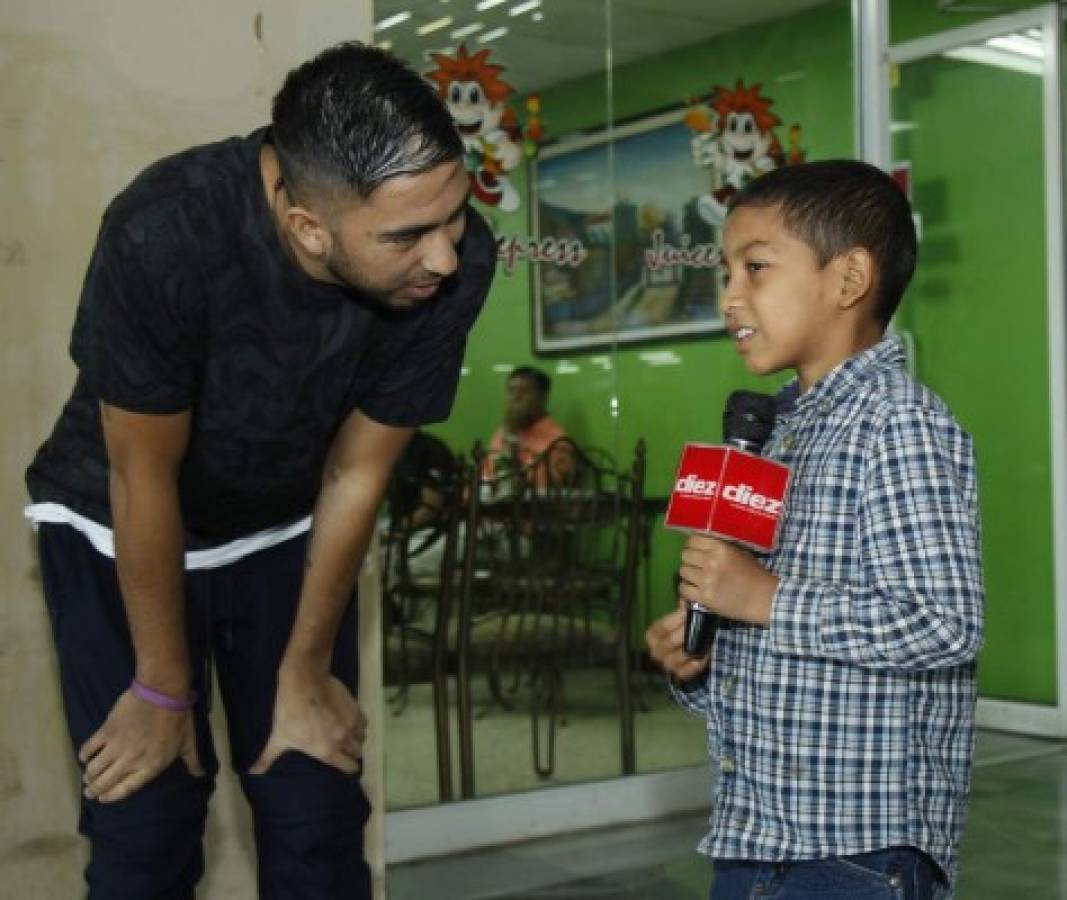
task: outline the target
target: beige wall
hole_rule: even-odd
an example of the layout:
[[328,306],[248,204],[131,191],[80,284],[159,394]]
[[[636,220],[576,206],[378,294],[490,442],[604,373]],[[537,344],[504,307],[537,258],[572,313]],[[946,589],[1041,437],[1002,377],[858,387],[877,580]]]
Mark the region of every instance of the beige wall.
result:
[[[3,430],[0,482],[0,896],[49,900],[79,896],[82,846],[74,834],[77,777],[61,717],[48,627],[35,575],[33,544],[21,514],[24,503],[23,471],[70,389],[73,373],[66,347],[78,290],[101,213],[108,199],[148,162],[189,145],[247,131],[267,120],[270,98],[287,69],[329,43],[371,34],[371,0],[184,0],[5,0],[0,25],[0,426]],[[209,831],[209,872],[201,898],[252,898],[250,837],[238,827],[245,813],[232,785],[220,786]]]

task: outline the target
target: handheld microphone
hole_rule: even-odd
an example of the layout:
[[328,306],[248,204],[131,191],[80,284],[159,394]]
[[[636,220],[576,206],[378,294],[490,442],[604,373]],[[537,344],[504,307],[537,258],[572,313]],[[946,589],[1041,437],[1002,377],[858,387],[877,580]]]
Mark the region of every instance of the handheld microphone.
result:
[[[665,518],[665,526],[685,532],[710,535],[761,552],[773,550],[776,545],[790,474],[788,466],[759,456],[774,427],[775,402],[772,396],[748,391],[734,391],[728,399],[723,417],[723,433],[725,446],[689,443],[684,446]],[[709,653],[716,616],[700,604],[690,601],[686,608],[685,653],[699,658]]]

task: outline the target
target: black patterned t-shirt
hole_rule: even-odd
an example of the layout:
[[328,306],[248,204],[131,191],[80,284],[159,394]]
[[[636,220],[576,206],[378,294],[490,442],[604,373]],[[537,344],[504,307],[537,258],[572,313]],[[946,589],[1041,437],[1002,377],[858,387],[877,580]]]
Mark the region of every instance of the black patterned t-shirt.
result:
[[26,472],[32,500],[57,503],[109,527],[108,472],[98,401],[141,414],[192,411],[192,433],[179,480],[182,511],[191,547],[215,545],[308,515],[317,495],[326,453],[341,422],[356,408],[383,425],[416,426],[447,418],[454,398],[467,336],[485,300],[495,267],[495,242],[485,222],[469,210],[458,270],[430,301],[411,311],[394,311],[348,289],[312,280],[285,256],[264,194],[258,161],[266,131],[195,148],[153,164],[113,201],[106,211],[82,290],[70,350],[80,374],[56,426]]

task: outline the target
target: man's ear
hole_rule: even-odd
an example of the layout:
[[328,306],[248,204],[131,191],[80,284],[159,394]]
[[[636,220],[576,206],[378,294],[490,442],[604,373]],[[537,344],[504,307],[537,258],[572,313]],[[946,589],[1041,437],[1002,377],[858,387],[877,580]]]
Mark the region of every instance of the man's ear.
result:
[[319,216],[301,206],[291,206],[285,212],[284,226],[291,236],[299,249],[312,258],[318,259],[328,255],[331,248],[331,235]]
[[866,248],[856,247],[839,256],[835,262],[840,279],[840,295],[837,302],[840,309],[850,309],[870,295],[873,287],[874,279],[874,266],[872,256]]

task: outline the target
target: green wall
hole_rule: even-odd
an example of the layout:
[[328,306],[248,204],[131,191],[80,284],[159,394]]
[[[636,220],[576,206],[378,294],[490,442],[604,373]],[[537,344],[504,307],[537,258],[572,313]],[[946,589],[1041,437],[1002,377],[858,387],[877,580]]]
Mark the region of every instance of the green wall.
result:
[[[918,375],[946,398],[975,439],[979,459],[987,584],[987,643],[980,665],[980,687],[985,696],[1054,704],[1055,686],[1047,371],[1040,145],[1040,85],[1038,79],[975,65],[926,63],[905,67],[894,95],[894,117],[915,120],[920,127],[897,138],[895,153],[915,162],[915,202],[925,220],[919,272],[897,322],[916,338]],[[654,367],[639,358],[644,347],[603,348],[594,352],[536,358],[532,351],[529,268],[522,263],[511,277],[499,272],[489,303],[470,340],[463,379],[452,419],[436,430],[458,449],[487,438],[501,417],[505,373],[515,364],[539,364],[554,376],[551,410],[576,437],[627,458],[639,436],[648,441],[648,494],[666,495],[681,445],[686,440],[718,441],[725,395],[739,386],[771,391],[785,379],[761,380],[748,376],[725,335],[653,346],[677,354],[679,365]],[[749,28],[614,72],[616,122],[673,106],[718,84],[762,82],[784,123],[801,122],[809,159],[853,155],[851,32],[848,2],[834,2],[772,25]],[[603,128],[608,106],[604,73],[543,94],[543,118],[549,138]],[[674,606],[671,584],[682,539],[656,524],[650,582],[650,615]],[[893,3],[893,39],[902,40],[974,21],[975,16],[934,14],[932,1]],[[526,206],[514,215],[489,215],[497,233],[529,234]],[[611,415],[611,397],[620,398],[618,417]],[[525,198],[525,175],[514,180]]]

